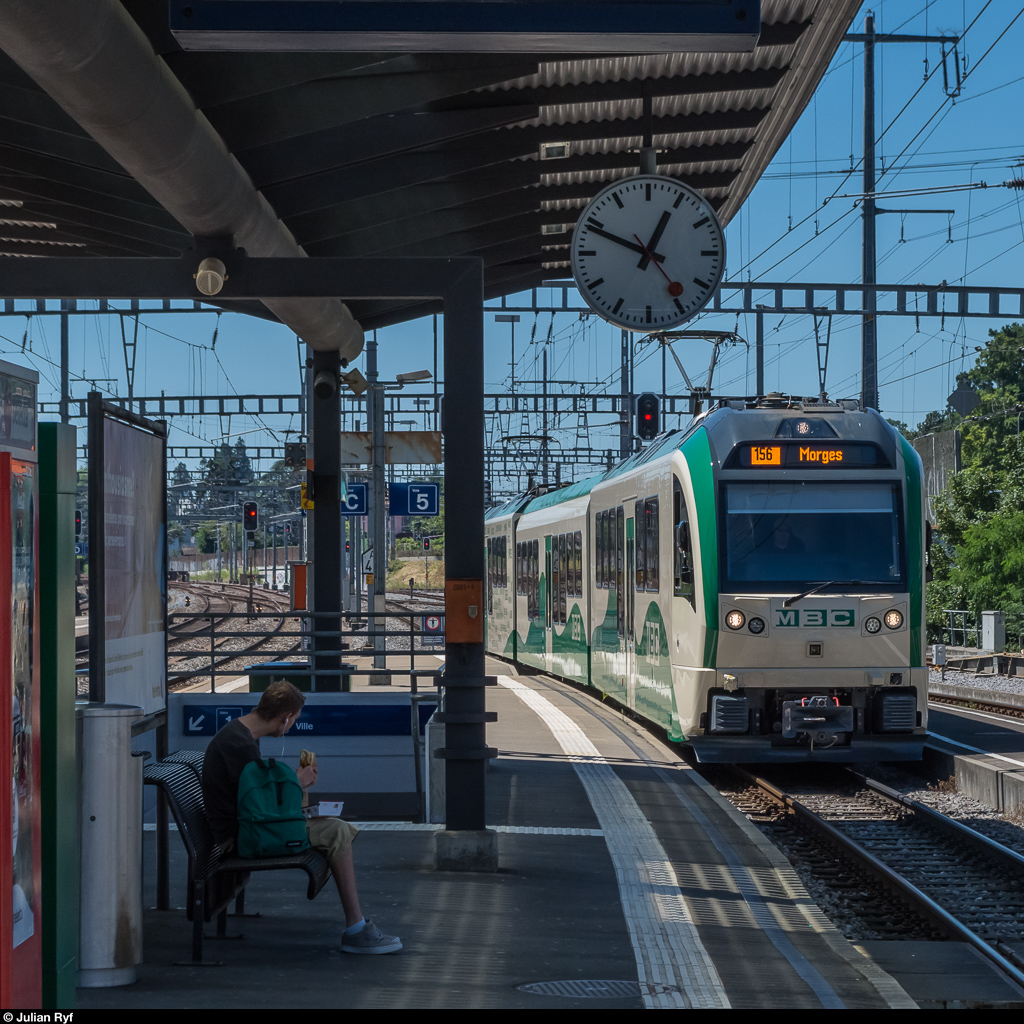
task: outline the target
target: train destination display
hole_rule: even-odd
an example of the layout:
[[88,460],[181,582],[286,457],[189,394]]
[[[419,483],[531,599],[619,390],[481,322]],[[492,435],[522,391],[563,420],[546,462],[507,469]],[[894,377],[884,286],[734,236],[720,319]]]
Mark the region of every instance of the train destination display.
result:
[[778,442],[763,442],[744,443],[737,446],[726,461],[725,469],[795,468],[888,468],[888,461],[875,445],[859,442],[843,443]]

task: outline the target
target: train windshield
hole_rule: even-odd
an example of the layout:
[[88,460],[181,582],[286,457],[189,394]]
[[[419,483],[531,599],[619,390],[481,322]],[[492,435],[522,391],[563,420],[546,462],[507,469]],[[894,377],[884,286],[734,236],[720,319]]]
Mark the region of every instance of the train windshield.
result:
[[767,481],[754,483],[728,483],[723,488],[724,530],[723,589],[737,591],[768,590],[799,590],[816,583],[833,580],[898,591],[906,589],[900,485],[891,482]]

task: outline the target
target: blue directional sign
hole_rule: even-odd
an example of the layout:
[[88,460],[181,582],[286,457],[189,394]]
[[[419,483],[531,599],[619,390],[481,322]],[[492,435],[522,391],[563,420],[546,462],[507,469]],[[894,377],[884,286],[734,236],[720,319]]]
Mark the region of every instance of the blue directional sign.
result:
[[432,516],[439,514],[439,485],[435,483],[395,483],[390,485],[390,515],[401,515]]
[[362,516],[367,514],[367,485],[363,483],[348,483],[347,488],[347,495],[341,499],[341,515],[357,515]]
[[[408,736],[410,728],[410,710],[408,705],[392,704],[334,704],[322,705],[307,703],[299,719],[290,731],[289,736],[298,737],[303,735],[326,736]],[[183,705],[183,734],[187,736],[212,736],[229,721],[251,711],[252,707],[213,705]],[[421,733],[426,722],[436,708],[436,704],[423,702],[419,706],[419,721]]]
[[183,707],[183,724],[182,731],[184,735],[214,735],[231,720],[241,717],[252,709],[236,705],[229,706],[187,705]]
[[88,542],[76,542],[75,547],[75,554],[79,557],[88,557]]

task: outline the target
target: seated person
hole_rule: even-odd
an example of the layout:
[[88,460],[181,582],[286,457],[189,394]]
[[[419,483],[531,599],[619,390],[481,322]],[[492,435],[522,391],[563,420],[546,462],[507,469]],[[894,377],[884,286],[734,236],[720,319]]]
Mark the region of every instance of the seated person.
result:
[[[250,762],[261,759],[259,741],[263,736],[282,737],[300,716],[305,700],[304,695],[291,683],[279,679],[269,685],[253,711],[226,724],[208,745],[203,764],[203,786],[206,809],[213,836],[225,854],[235,847],[238,832],[237,807],[239,782],[243,770]],[[316,818],[305,823],[310,845],[324,853],[337,886],[346,920],[341,946],[343,953],[382,954],[402,949],[399,937],[383,935],[372,922],[364,919],[358,898],[351,845],[359,831],[354,826],[338,818]],[[317,767],[311,765],[297,770],[297,778],[304,791],[317,782]]]

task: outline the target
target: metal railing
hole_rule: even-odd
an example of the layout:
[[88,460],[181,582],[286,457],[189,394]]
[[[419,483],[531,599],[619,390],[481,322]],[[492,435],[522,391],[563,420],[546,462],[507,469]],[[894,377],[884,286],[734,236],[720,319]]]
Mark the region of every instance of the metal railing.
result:
[[[329,689],[348,691],[352,674],[389,681],[391,676],[409,676],[411,692],[416,693],[418,679],[441,677],[441,668],[416,668],[416,655],[445,654],[445,645],[434,642],[439,634],[417,627],[417,619],[432,617],[444,623],[444,612],[414,613],[377,612],[341,613],[341,630],[316,629],[315,614],[309,611],[245,612],[177,612],[168,616],[168,641],[204,641],[193,650],[182,650],[180,646],[168,646],[167,680],[169,687],[207,676],[210,692],[217,692],[217,678],[240,676],[265,664],[280,664],[282,674],[310,679],[309,688],[316,691],[318,679],[330,680]],[[385,661],[386,668],[356,665],[345,660],[354,656],[368,656]],[[206,664],[181,670],[177,663],[200,658]],[[274,639],[293,642],[275,650],[262,649]],[[408,620],[408,628],[386,628],[388,620]],[[271,628],[256,630],[239,628],[243,624],[264,623]],[[408,663],[387,665],[388,660],[408,659]],[[314,640],[328,643],[314,652]],[[238,640],[253,641],[247,645],[237,645]],[[383,640],[385,646],[376,648],[378,638]],[[401,637],[407,644],[394,644]],[[385,619],[384,629],[376,624]]]
[[[970,647],[980,647],[981,630],[973,613],[966,610],[947,610],[943,612],[947,617],[948,624],[943,633],[943,641],[951,646]],[[973,642],[968,641],[973,638]]]

